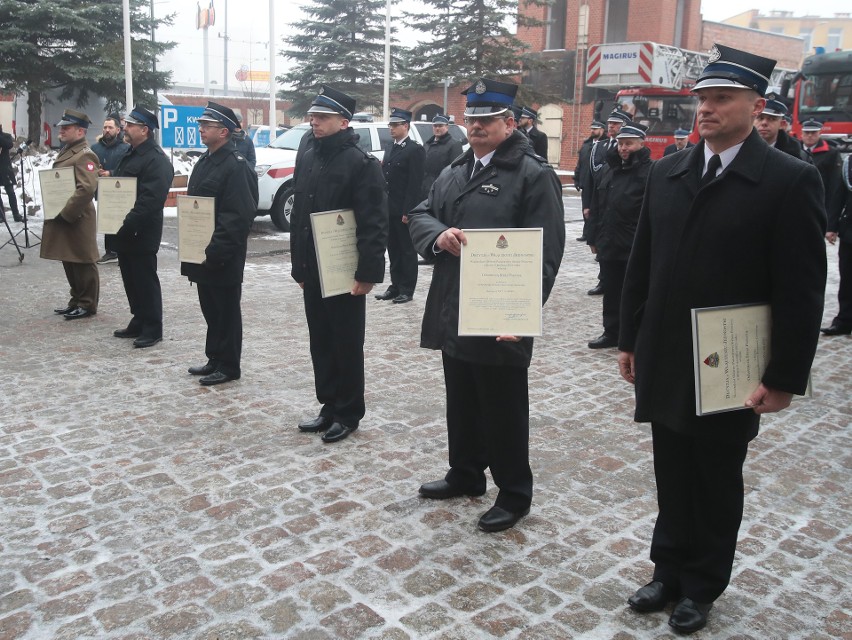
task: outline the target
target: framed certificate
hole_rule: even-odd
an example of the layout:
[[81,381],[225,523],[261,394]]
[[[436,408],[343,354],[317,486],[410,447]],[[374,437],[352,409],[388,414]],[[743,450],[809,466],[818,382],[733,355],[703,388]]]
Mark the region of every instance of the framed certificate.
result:
[[501,229],[463,229],[468,244],[462,245],[461,256],[458,331],[459,336],[538,336],[542,335],[542,280],[543,228],[505,228]]
[[215,197],[201,197],[178,195],[177,200],[178,224],[178,251],[179,261],[196,264],[202,264],[206,257],[205,251],[211,240],[215,227]]
[[[738,305],[692,309],[693,356],[696,404],[696,415],[705,415],[720,412],[747,409],[744,405],[746,400],[758,387],[770,359],[771,331],[771,309],[769,304],[744,304]],[[812,397],[812,387],[810,378],[805,397]]]
[[342,209],[311,213],[311,222],[320,278],[321,292],[323,298],[351,292],[359,258],[356,233],[357,229],[354,211],[350,209]]
[[98,183],[97,232],[105,234],[115,234],[121,227],[126,216],[135,204],[137,195],[137,177],[100,177]]
[[76,189],[76,182],[74,172],[74,167],[66,167],[43,170],[39,171],[39,180],[40,184],[44,219],[51,219],[58,215],[65,206],[68,200],[74,193]]

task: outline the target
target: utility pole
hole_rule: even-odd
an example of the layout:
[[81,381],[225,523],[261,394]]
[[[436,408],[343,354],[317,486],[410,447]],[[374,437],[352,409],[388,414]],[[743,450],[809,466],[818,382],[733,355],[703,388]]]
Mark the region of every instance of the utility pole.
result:
[[224,0],[224,60],[223,83],[224,96],[228,94],[228,0]]
[[384,88],[383,91],[383,120],[386,121],[389,117],[389,93],[390,71],[390,34],[391,0],[386,0],[385,42]]
[[274,0],[269,0],[269,71],[270,75],[269,82],[269,122],[270,142],[275,139],[277,130],[276,105],[275,59],[276,55],[275,29],[274,20]]
[[131,58],[131,44],[130,13],[129,0],[123,0],[123,19],[124,41],[125,88],[126,92],[126,111],[128,112],[134,107],[133,96],[133,84]]

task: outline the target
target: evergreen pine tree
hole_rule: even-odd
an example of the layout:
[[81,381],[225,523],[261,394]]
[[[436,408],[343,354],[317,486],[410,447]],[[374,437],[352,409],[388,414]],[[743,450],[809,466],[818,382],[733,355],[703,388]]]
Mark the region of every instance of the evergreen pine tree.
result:
[[[0,82],[6,89],[27,93],[29,134],[34,141],[39,142],[43,91],[59,89],[61,100],[68,100],[78,91],[77,106],[83,109],[92,95],[106,99],[108,111],[124,106],[125,92],[122,3],[116,0],[0,0],[0,25],[4,26],[0,39]],[[151,20],[148,0],[131,0],[131,18],[134,94],[152,108],[156,108],[156,91],[167,86],[170,80],[170,72],[153,72],[153,61],[165,51],[173,47],[174,43],[150,41]],[[169,17],[154,20],[154,26],[172,23]]]
[[297,24],[298,33],[283,40],[289,47],[282,55],[296,63],[293,70],[276,79],[291,88],[280,92],[279,96],[292,102],[291,114],[304,114],[318,92],[320,84],[327,84],[354,97],[359,111],[382,103],[384,68],[384,0],[312,0],[311,4],[302,8],[308,17]]

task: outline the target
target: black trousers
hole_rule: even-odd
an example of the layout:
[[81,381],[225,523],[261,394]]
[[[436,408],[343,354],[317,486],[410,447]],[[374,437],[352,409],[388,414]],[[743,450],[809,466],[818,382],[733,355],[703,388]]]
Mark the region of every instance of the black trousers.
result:
[[693,437],[679,433],[657,423],[652,423],[654,463],[659,511],[653,534],[650,556],[655,565],[654,578],[679,591],[681,595],[703,603],[713,602],[722,594],[730,581],[738,533],[743,514],[744,490],[742,470],[748,447],[748,439],[735,442]]
[[366,305],[365,296],[354,296],[347,293],[322,299],[318,275],[312,271],[305,280],[303,293],[306,317],[309,331],[310,349],[314,373],[316,396],[322,407],[320,413],[346,426],[357,427],[365,412],[365,398],[364,350]]
[[80,307],[97,313],[99,298],[99,274],[96,263],[79,263],[62,261],[63,266],[70,289],[68,307]]
[[105,252],[116,252],[117,254],[116,245],[117,243],[115,234],[104,234],[104,242]]
[[242,341],[242,324],[240,303],[241,297],[241,284],[225,286],[213,286],[205,284],[197,284],[198,296],[202,312],[208,327],[207,331],[205,351],[208,360],[216,365],[218,370],[232,377],[239,377],[241,373],[240,365]]
[[845,241],[840,239],[838,249],[840,282],[838,292],[839,311],[832,323],[846,327],[852,327],[852,242]]
[[495,504],[510,511],[519,512],[529,508],[532,498],[533,479],[529,461],[529,414],[528,369],[524,367],[486,365],[467,362],[442,353],[446,389],[449,460],[450,469],[446,476],[447,482],[470,493],[478,493],[485,490],[486,480],[484,470],[488,467],[499,490]]
[[157,254],[134,254],[122,252],[118,254],[119,267],[132,317],[127,328],[140,330],[143,337],[162,338],[162,327],[163,309],[161,288],[157,273]]
[[[13,214],[13,218],[17,219],[20,215],[16,195],[14,189],[14,183],[10,172],[1,168],[0,169],[0,185],[2,185],[5,190],[9,200],[10,209]],[[0,212],[4,211],[0,200]]]
[[603,288],[603,326],[605,334],[617,337],[619,333],[620,319],[620,305],[627,264],[627,261],[601,260],[599,264],[600,270],[600,281]]
[[390,289],[399,295],[403,294],[413,296],[416,287],[418,274],[418,257],[413,245],[407,225],[401,221],[400,217],[391,215],[389,225],[388,252],[390,264],[390,274],[391,280]]

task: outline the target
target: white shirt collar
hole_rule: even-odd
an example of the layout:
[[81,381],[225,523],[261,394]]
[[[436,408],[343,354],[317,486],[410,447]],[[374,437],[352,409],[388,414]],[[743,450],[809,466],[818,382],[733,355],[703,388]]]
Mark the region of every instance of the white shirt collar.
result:
[[487,166],[490,162],[496,150],[490,152],[484,156],[479,158],[474,155],[475,161],[479,160],[483,166],[483,168]]
[[402,145],[408,140],[410,136],[405,136],[407,137],[399,141],[395,141],[394,144],[397,145]]
[[745,140],[742,142],[727,149],[717,154],[714,153],[705,143],[704,148],[704,167],[702,170],[702,177],[706,170],[710,159],[713,155],[719,155],[721,163],[720,167],[716,174],[717,176],[726,169],[728,165],[732,162],[745,142]]

